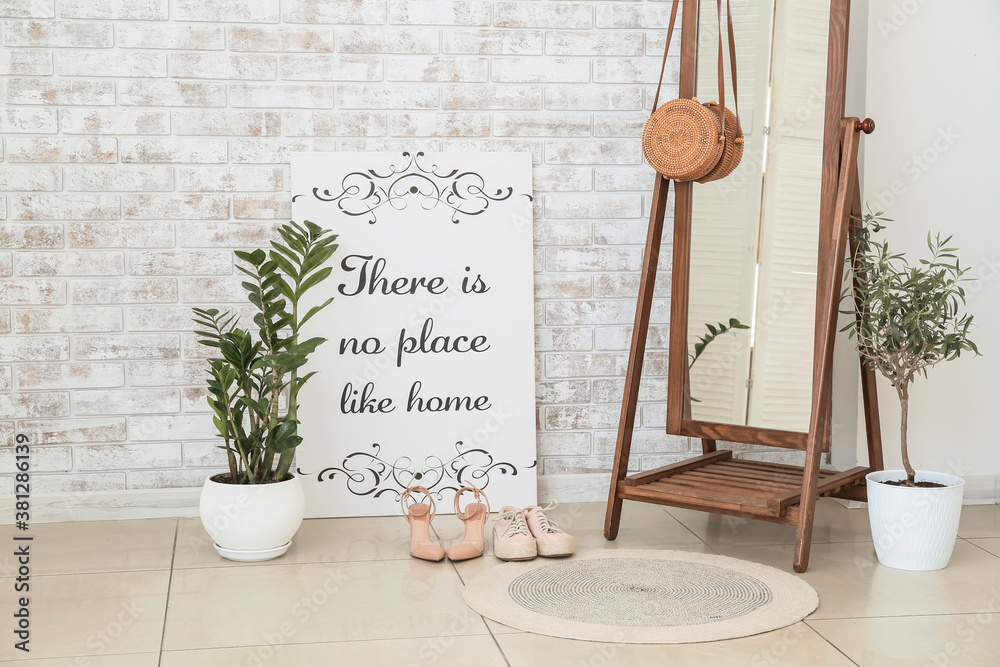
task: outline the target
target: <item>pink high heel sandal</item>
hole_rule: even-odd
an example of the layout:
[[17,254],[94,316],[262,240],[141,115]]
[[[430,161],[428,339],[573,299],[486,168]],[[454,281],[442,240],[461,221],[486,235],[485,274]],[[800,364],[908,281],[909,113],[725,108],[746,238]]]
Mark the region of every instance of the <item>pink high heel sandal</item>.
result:
[[[483,555],[485,547],[485,527],[490,510],[488,499],[483,491],[470,483],[456,491],[454,503],[456,516],[464,523],[465,533],[463,540],[459,543],[451,546],[447,549],[447,557],[453,561],[461,561],[479,557]],[[474,493],[475,501],[468,504],[463,512],[460,506],[460,498],[466,491]]]
[[[430,561],[441,561],[445,556],[444,548],[432,542],[430,535],[430,524],[436,514],[434,501],[428,490],[422,486],[413,486],[406,489],[401,496],[401,506],[403,514],[410,526],[410,541],[409,552],[412,557]],[[423,493],[429,503],[414,503],[408,506],[406,502],[413,492]]]

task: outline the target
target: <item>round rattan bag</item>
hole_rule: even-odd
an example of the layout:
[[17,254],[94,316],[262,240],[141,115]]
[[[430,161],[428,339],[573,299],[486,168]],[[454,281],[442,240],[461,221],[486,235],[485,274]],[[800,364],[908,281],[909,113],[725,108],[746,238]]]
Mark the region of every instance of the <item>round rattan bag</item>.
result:
[[[725,111],[724,146],[722,154],[716,166],[703,176],[695,180],[700,183],[704,183],[725,178],[739,165],[743,154],[744,146],[744,138],[738,117],[726,107]],[[713,101],[704,106],[712,111],[713,115],[717,117],[718,105]]]
[[[718,113],[707,106],[700,103],[696,99],[678,99],[665,103],[654,112],[646,123],[642,140],[643,150],[649,164],[658,172],[679,182],[697,180],[703,178],[717,167],[726,147]],[[726,118],[728,135],[730,114]]]

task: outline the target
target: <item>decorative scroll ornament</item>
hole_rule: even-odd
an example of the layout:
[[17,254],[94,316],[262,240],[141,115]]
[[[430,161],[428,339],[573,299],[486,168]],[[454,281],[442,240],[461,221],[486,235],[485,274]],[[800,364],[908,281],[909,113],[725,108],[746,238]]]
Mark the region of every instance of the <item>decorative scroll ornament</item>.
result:
[[[418,468],[409,456],[401,456],[390,462],[381,457],[381,444],[372,443],[372,453],[361,451],[349,454],[340,465],[325,468],[316,475],[317,482],[344,480],[347,491],[356,496],[369,496],[376,498],[388,493],[393,495],[398,502],[404,489],[417,483],[425,487],[440,500],[446,491],[456,491],[468,482],[485,490],[490,484],[490,475],[496,472],[516,476],[519,470],[513,463],[498,461],[487,450],[480,448],[465,449],[462,440],[455,444],[455,456],[446,461],[435,455],[425,457],[422,467]],[[533,462],[524,469],[533,468],[537,462]],[[297,474],[308,475],[299,469]]]
[[[322,202],[336,203],[340,211],[349,216],[365,218],[370,225],[377,222],[377,210],[386,204],[397,210],[402,210],[412,203],[418,203],[423,210],[431,210],[442,204],[452,210],[451,222],[458,224],[464,217],[482,215],[492,203],[523,196],[532,201],[530,193],[514,193],[512,187],[499,188],[488,195],[485,180],[479,173],[454,169],[447,173],[440,173],[438,164],[423,165],[424,152],[402,152],[402,157],[407,161],[401,166],[390,164],[385,174],[372,169],[348,173],[337,188],[331,189],[312,188],[311,195]],[[306,194],[297,194],[292,197],[293,203],[300,197],[310,196]]]

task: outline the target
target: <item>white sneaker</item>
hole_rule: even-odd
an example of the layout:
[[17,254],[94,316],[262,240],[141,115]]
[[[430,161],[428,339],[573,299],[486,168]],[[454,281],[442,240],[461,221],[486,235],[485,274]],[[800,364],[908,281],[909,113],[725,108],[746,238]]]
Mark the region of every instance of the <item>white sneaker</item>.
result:
[[545,557],[566,557],[572,555],[574,551],[574,538],[564,531],[553,521],[547,518],[545,510],[555,509],[556,504],[554,500],[550,505],[544,508],[536,506],[530,506],[524,509],[526,520],[530,533],[536,541],[538,555]]
[[524,561],[534,559],[538,553],[535,539],[529,530],[525,521],[524,513],[521,509],[510,506],[503,507],[494,524],[493,531],[494,554],[498,559],[506,561]]

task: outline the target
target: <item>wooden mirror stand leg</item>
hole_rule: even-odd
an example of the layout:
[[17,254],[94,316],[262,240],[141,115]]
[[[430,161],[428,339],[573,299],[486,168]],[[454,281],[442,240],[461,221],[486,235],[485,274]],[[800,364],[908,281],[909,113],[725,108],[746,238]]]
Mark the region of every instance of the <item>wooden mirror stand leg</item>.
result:
[[[801,488],[794,487],[767,499],[768,508],[733,506],[731,497],[725,501],[705,496],[695,502],[684,498],[682,502],[647,494],[627,493],[633,499],[683,506],[796,525],[797,533],[793,566],[797,572],[804,572],[808,566],[816,501],[822,494],[865,501],[864,475],[871,470],[881,470],[883,465],[874,371],[861,360],[862,383],[869,465],[838,473],[820,471],[822,456],[829,443],[832,412],[832,382],[833,354],[846,252],[862,210],[857,158],[860,130],[869,133],[875,128],[871,121],[846,118],[841,121],[841,155],[834,221],[828,238],[821,239],[820,247],[825,249],[818,268],[816,349],[821,356],[816,359],[813,381],[813,406],[805,448],[806,454],[804,467],[777,466],[801,472]],[[702,438],[703,456],[628,478],[629,458],[660,247],[669,181],[660,177],[655,188],[642,269],[619,427],[616,453],[613,465],[604,533],[609,541],[617,538],[625,489],[730,458],[731,452],[717,452],[715,439]],[[852,256],[856,249],[852,239],[850,245]],[[691,419],[686,411],[683,419]]]
[[796,572],[804,572],[808,566],[821,460],[825,442],[830,432],[829,426],[832,415],[832,376],[834,339],[836,335],[844,262],[857,183],[857,157],[859,138],[855,123],[858,119],[843,119],[841,123],[841,156],[832,237],[821,240],[820,247],[829,249],[827,256],[820,259],[816,334],[818,338],[816,349],[824,351],[825,358],[814,360],[813,397],[819,396],[811,413],[807,442],[793,565]]
[[656,277],[663,226],[670,181],[658,176],[654,190],[650,218],[640,278],[639,291],[626,373],[625,387],[619,424],[615,459],[613,464],[604,532],[606,539],[613,540],[617,537],[623,500],[618,494],[619,486],[627,475],[643,361]]

